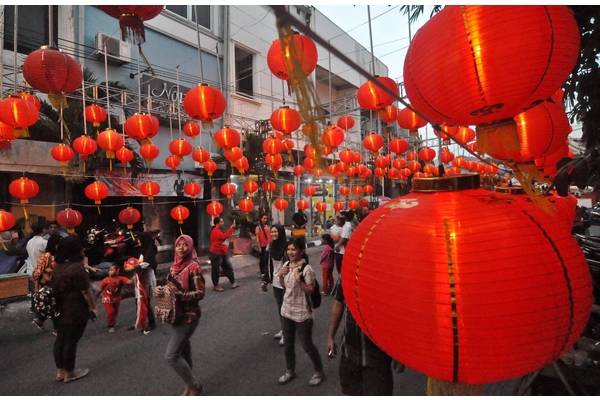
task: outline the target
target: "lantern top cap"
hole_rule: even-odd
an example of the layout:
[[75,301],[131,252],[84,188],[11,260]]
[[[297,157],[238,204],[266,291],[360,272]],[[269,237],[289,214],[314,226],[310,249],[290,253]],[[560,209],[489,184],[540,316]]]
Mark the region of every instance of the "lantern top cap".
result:
[[453,191],[476,189],[480,187],[480,178],[479,174],[461,174],[463,175],[458,175],[446,177],[422,178],[415,178],[413,181],[413,192],[430,192]]

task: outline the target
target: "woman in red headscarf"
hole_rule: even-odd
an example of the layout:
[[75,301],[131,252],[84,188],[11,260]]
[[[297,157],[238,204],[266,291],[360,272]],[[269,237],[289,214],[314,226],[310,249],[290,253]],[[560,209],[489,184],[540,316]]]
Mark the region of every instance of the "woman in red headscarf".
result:
[[183,395],[199,395],[202,391],[202,387],[195,379],[192,372],[192,364],[190,338],[195,331],[201,315],[201,311],[198,303],[205,295],[205,283],[191,236],[181,235],[175,242],[175,259],[167,279],[178,288],[177,300],[179,308],[182,310],[180,318],[171,325],[172,329],[171,336],[166,351],[166,360],[180,377],[184,380],[186,387]]

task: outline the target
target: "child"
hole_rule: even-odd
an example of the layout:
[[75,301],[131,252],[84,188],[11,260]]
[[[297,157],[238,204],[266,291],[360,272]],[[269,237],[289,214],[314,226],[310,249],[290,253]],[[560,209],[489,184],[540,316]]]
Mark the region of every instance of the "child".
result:
[[101,300],[104,306],[107,318],[108,333],[114,333],[115,331],[114,327],[115,325],[119,307],[121,300],[121,290],[123,285],[133,283],[130,279],[118,275],[118,268],[116,265],[112,265],[109,269],[108,273],[108,277],[104,278],[100,283],[101,296]]
[[329,295],[333,287],[333,278],[334,256],[334,242],[332,237],[328,234],[324,234],[322,237],[323,247],[322,252],[320,258],[320,263],[322,271],[322,280],[323,284],[322,295]]

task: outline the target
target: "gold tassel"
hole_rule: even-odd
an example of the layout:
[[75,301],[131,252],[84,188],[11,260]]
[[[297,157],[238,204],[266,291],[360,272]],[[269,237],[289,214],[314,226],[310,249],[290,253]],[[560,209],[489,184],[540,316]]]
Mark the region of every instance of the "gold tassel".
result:
[[62,107],[63,108],[68,108],[68,105],[67,100],[65,94],[53,92],[48,94],[48,98],[53,107],[58,110]]
[[431,396],[475,396],[479,395],[480,396],[485,394],[485,385],[466,384],[456,383],[440,380],[434,378],[428,377],[426,395]]
[[517,127],[514,120],[502,122],[495,124],[477,126],[476,131],[476,144],[478,152],[498,156],[509,153],[519,152],[520,148],[520,144],[518,134]]
[[548,214],[553,215],[558,211],[557,207],[549,201],[549,198],[535,191],[533,184],[533,180],[540,181],[545,181],[544,177],[539,172],[533,163],[518,163],[520,164],[515,164],[513,170],[517,179],[521,184],[522,188],[534,204],[543,211]]

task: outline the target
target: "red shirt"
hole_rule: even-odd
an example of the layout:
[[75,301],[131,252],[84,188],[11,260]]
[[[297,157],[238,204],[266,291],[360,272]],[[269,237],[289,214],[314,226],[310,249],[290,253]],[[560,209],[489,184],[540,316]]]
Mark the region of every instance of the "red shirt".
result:
[[231,236],[235,228],[231,227],[223,233],[218,227],[214,227],[211,231],[210,236],[210,244],[209,251],[214,254],[219,255],[223,255],[227,254],[228,248],[223,242]]
[[262,228],[260,224],[256,227],[255,234],[256,236],[260,247],[262,248],[266,247],[270,244],[271,240],[271,236],[270,229],[268,225],[263,226]]
[[121,289],[124,284],[130,284],[131,280],[125,277],[120,276],[112,277],[108,276],[100,282],[101,296],[101,300],[103,304],[110,304],[119,303],[121,300]]

